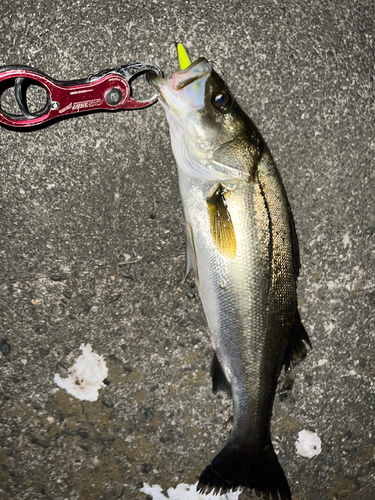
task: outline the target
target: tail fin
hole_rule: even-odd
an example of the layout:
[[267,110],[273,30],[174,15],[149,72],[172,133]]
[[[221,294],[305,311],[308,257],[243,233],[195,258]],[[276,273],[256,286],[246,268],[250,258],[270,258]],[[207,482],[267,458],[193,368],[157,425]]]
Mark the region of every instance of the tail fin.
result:
[[282,468],[279,463],[271,442],[270,442],[262,451],[255,453],[245,448],[228,443],[206,468],[201,475],[197,487],[198,492],[203,493],[208,493],[213,490],[215,494],[220,492],[223,493],[242,487],[253,489],[258,496],[262,496],[267,499],[272,498],[272,500],[291,500],[291,494],[288,483]]

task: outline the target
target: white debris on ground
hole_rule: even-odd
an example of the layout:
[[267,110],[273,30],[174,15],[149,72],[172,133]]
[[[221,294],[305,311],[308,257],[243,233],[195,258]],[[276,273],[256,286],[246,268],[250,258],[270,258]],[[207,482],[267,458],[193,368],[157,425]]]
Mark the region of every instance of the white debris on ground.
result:
[[317,434],[313,432],[304,429],[304,430],[300,431],[298,435],[298,439],[295,443],[296,448],[296,452],[300,455],[307,458],[312,458],[317,455],[321,454],[321,440]]
[[193,485],[184,484],[184,483],[178,485],[175,489],[171,487],[167,490],[168,498],[162,492],[162,488],[158,485],[149,486],[146,482],[140,491],[151,496],[153,500],[238,500],[241,491],[232,492],[221,495],[214,495],[213,493],[205,494],[199,494],[196,490],[197,483]]
[[54,379],[55,383],[61,388],[66,390],[71,395],[79,399],[93,402],[98,399],[99,389],[105,387],[104,381],[109,373],[103,357],[93,352],[92,347],[88,344],[81,344],[80,348],[83,352],[77,359],[73,366],[69,370],[69,376],[66,378],[61,378],[59,374],[55,374]]

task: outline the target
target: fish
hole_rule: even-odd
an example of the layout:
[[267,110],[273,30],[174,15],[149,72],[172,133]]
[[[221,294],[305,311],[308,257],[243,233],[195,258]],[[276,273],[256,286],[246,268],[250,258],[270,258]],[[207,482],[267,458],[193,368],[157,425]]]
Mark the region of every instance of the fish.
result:
[[186,230],[186,277],[192,269],[211,335],[213,354],[211,370],[213,393],[222,390],[233,398],[233,426],[227,443],[200,475],[197,490],[202,493],[223,493],[246,487],[255,492],[259,497],[286,500],[291,500],[291,492],[284,472],[279,462],[271,441],[270,423],[278,379],[283,367],[287,369],[305,356],[311,343],[298,312],[296,286],[300,265],[298,242],[291,209],[282,180],[264,140],[254,124],[240,106],[224,81],[205,58],[201,57],[191,63],[185,59],[184,68],[174,73],[169,80],[149,73],[147,79],[157,92],[169,124],[172,149],[176,162]]

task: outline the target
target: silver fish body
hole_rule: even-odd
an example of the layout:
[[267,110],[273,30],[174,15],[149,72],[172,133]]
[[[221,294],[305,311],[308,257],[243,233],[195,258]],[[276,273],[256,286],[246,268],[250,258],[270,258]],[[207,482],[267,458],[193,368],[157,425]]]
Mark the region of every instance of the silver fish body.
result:
[[213,70],[205,59],[201,57],[187,69],[174,74],[169,81],[151,76],[151,81],[159,93],[170,125],[172,147],[177,163],[186,227],[188,264],[187,272],[193,267],[199,292],[212,337],[214,356],[211,370],[214,392],[222,388],[233,396],[234,423],[228,443],[201,475],[198,490],[222,492],[245,486],[266,497],[291,499],[289,486],[272,447],[270,435],[270,421],[278,377],[284,364],[288,367],[296,356],[306,351],[303,341],[310,343],[301,323],[297,309],[296,282],[299,268],[298,245],[290,208],[281,179],[266,145],[250,119],[245,115],[229,92],[224,82]]

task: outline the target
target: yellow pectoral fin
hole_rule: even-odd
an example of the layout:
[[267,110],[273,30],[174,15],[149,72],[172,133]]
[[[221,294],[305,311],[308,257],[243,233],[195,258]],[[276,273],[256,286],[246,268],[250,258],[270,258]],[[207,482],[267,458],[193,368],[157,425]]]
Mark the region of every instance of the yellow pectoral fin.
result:
[[207,204],[210,228],[212,237],[216,247],[222,255],[233,259],[236,255],[237,247],[235,232],[232,220],[226,203],[226,199],[230,194],[220,183],[212,195],[206,199]]

